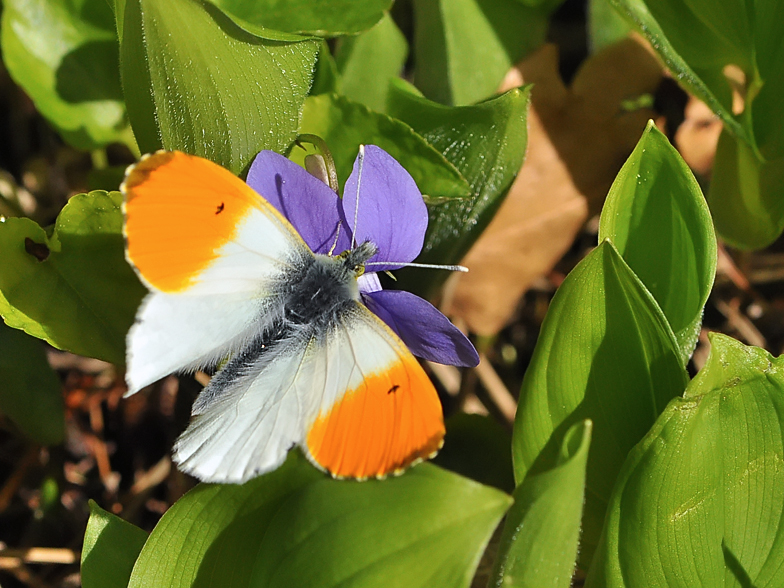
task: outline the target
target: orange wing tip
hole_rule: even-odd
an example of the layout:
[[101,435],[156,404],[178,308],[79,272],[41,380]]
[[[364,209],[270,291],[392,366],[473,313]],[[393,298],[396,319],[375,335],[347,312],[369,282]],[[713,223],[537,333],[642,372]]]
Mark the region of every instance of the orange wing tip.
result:
[[152,171],[169,162],[177,156],[178,152],[174,151],[158,150],[157,152],[142,155],[139,161],[129,166],[126,170],[124,179],[120,186],[120,191],[124,194],[129,197],[128,191],[145,182]]
[[359,479],[380,478],[401,473],[409,467],[434,455],[442,446],[445,433],[441,404],[432,383],[412,355],[406,354],[386,366],[378,366],[355,388],[347,391],[331,406],[319,414],[309,427],[303,445],[312,460],[334,477]]
[[391,476],[398,477],[413,467],[436,456],[444,443],[443,432],[441,432],[428,441],[423,448],[416,450],[400,462],[393,464],[379,472],[364,472],[360,474],[350,473],[343,473],[338,469],[334,469],[328,464],[320,463],[312,453],[312,449],[308,446],[306,453],[310,461],[319,469],[328,473],[335,480],[353,480],[361,482],[371,479],[383,480]]
[[425,457],[418,457],[406,465],[390,471],[381,472],[374,475],[368,475],[357,477],[349,475],[342,475],[331,472],[313,460],[311,460],[318,469],[325,471],[335,480],[352,480],[358,482],[365,482],[371,479],[382,481],[392,477],[400,477],[408,470],[422,463],[435,457],[443,446],[443,439],[438,448]]
[[219,258],[222,247],[237,237],[240,227],[254,206],[260,206],[260,197],[240,179],[214,162],[178,151],[159,151],[146,156],[128,169],[121,189],[124,195],[123,206],[125,221],[123,230],[126,241],[126,258],[149,289],[171,293],[185,292],[196,283],[199,276]]

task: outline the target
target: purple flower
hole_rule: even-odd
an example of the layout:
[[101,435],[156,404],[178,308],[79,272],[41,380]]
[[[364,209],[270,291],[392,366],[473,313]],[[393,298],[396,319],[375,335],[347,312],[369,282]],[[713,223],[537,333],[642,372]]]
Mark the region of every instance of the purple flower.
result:
[[247,183],[285,216],[315,253],[336,255],[352,247],[352,234],[356,245],[370,240],[379,250],[368,262],[367,269],[358,281],[361,298],[364,304],[400,336],[415,356],[444,364],[473,367],[479,363],[478,354],[468,339],[439,311],[427,301],[409,292],[382,289],[376,272],[396,269],[415,259],[422,249],[428,218],[423,198],[413,179],[399,163],[379,147],[368,144],[364,149],[364,158],[357,157],[352,172],[346,183],[342,200],[328,186],[288,159],[272,151],[261,151],[248,172]]

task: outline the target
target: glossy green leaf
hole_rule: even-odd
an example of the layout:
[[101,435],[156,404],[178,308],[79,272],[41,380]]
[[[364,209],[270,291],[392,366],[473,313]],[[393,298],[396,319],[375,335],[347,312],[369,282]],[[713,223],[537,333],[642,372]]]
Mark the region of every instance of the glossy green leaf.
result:
[[371,29],[357,36],[341,39],[336,52],[336,59],[342,78],[342,93],[350,99],[363,104],[378,112],[385,112],[389,81],[401,74],[408,52],[407,40],[388,14]]
[[213,160],[239,174],[262,148],[283,152],[296,136],[302,104],[310,86],[318,45],[316,40],[289,41],[269,40],[247,32],[214,6],[202,0],[126,0],[121,51],[121,72],[129,116],[142,152],[149,152],[161,147],[181,150]]
[[784,377],[784,359],[771,357],[765,350],[745,346],[724,335],[712,335],[709,361],[689,386],[684,397],[673,400],[651,430],[627,458],[612,496],[605,530],[585,586],[613,588],[691,586],[728,586],[766,588],[781,587],[784,567]]
[[391,6],[393,0],[242,0],[211,0],[217,5],[230,14],[247,22],[270,29],[295,33],[312,34],[331,37],[336,36],[357,34],[374,26]]
[[109,0],[109,3],[114,13],[118,41],[122,43],[122,38],[125,9],[125,0]]
[[[667,66],[675,75],[677,80],[691,92],[702,100],[739,136],[751,141],[751,136],[732,115],[730,87],[721,72],[733,52],[723,39],[712,32],[706,23],[680,0],[669,0],[665,2],[647,3],[643,0],[610,0],[617,10],[638,28],[653,45]],[[690,43],[689,36],[693,39]]]
[[414,77],[415,84],[428,98],[443,104],[466,105],[488,98],[494,94],[511,66],[544,43],[548,22],[547,8],[530,8],[515,0],[414,0],[416,26],[414,44],[416,67]]
[[516,480],[520,483],[527,475],[544,471],[554,462],[565,433],[574,423],[589,419],[593,421],[594,428],[586,478],[586,498],[581,559],[587,563],[598,539],[612,487],[629,450],[644,436],[670,399],[682,393],[688,380],[671,327],[653,298],[609,241],[604,241],[571,272],[554,296],[544,321],[532,359],[523,381],[513,435],[513,456]]
[[56,127],[66,141],[80,149],[94,149],[115,141],[133,143],[125,112],[118,66],[118,43],[111,9],[105,0],[74,0],[67,2],[56,0],[3,0],[1,41],[4,62],[12,77],[34,101],[37,109]]
[[0,412],[13,421],[25,435],[37,443],[44,445],[52,445],[60,443],[64,436],[64,407],[59,379],[49,365],[41,342],[18,330],[10,328],[0,321]]
[[609,239],[656,300],[667,318],[676,336],[684,365],[688,362],[696,344],[702,320],[702,313],[713,283],[717,260],[717,246],[711,217],[701,191],[691,171],[664,135],[650,121],[638,144],[614,181],[602,211],[598,240]]
[[54,227],[48,232],[27,218],[9,218],[0,224],[0,246],[3,262],[0,266],[0,313],[8,325],[25,331],[58,347],[82,355],[99,358],[119,364],[124,364],[125,337],[145,290],[124,258],[124,243],[122,233],[121,194],[96,191],[88,194],[74,196],[60,213]]
[[288,588],[293,586],[358,588],[363,587],[468,587],[481,554],[496,524],[511,503],[509,496],[424,463],[399,477],[362,482],[333,480],[313,468],[300,454],[294,452],[280,469],[241,485],[200,485],[183,497],[166,513],[152,533],[136,563],[128,588],[163,586],[178,588],[195,586]]
[[[306,102],[302,118],[301,133],[313,134],[325,139],[334,159],[340,184],[344,185],[351,172],[360,144],[374,144],[384,149],[398,161],[412,176],[423,193],[433,196],[452,198],[466,196],[469,192],[468,184],[458,171],[440,152],[430,145],[407,125],[386,115],[372,111],[365,106],[338,95],[310,96]],[[290,157],[302,164],[306,151],[294,149]]]
[[541,8],[545,9],[550,12],[558,8],[566,0],[516,0],[525,6],[532,8]]
[[594,53],[624,38],[629,34],[631,27],[627,21],[618,13],[609,0],[589,0],[587,16],[588,33],[590,52]]
[[[469,183],[471,197],[429,207],[430,221],[422,254],[418,260],[426,263],[451,264],[459,262],[490,221],[505,197],[524,160],[527,143],[527,115],[530,87],[514,89],[483,103],[466,107],[449,107],[437,104],[413,93],[404,81],[392,81],[389,98],[389,113],[409,124],[456,166]],[[448,276],[446,272],[423,270],[404,271],[397,275],[405,289],[411,289],[426,295],[432,293],[432,288]]]
[[760,78],[751,77],[752,83],[748,90],[753,99],[749,107],[755,140],[763,157],[769,161],[784,158],[784,36],[781,31],[784,20],[784,4],[777,0],[763,0],[755,4],[756,16],[755,29],[755,55]]
[[577,555],[584,497],[586,469],[592,426],[590,420],[574,424],[566,433],[556,465],[552,469],[527,477],[515,491],[513,496],[515,501],[506,518],[497,559],[494,566],[492,585],[501,588],[570,588]]
[[94,501],[90,500],[90,516],[85,533],[81,564],[81,579],[83,588],[126,588],[135,562],[148,536],[145,531],[100,508]]
[[[736,0],[656,0],[611,0],[647,37],[678,80],[691,92],[704,101],[723,119],[725,136],[715,162],[716,175],[712,179],[712,201],[719,202],[718,208],[712,205],[719,233],[742,248],[762,247],[775,240],[782,231],[780,171],[784,160],[784,37],[781,33],[781,24],[784,20],[784,4],[775,0],[761,0],[757,2],[740,2]],[[740,79],[734,74],[735,84],[740,83],[746,106],[741,114],[733,115],[731,85],[725,74],[728,66],[741,69]]]
[[439,466],[486,485],[492,486],[507,492],[512,492],[515,486],[510,450],[511,434],[507,429],[489,417],[476,414],[468,414],[460,412],[454,414],[446,420],[446,435],[443,447],[432,461]]
[[[656,0],[611,0],[614,5],[643,32],[677,78],[688,90],[707,103],[722,119],[729,132],[747,143],[758,158],[773,159],[784,156],[784,125],[775,123],[784,122],[783,73],[784,38],[781,34],[781,23],[784,19],[784,5],[774,0],[750,3],[731,0]],[[732,113],[731,87],[724,75],[724,68],[729,65],[738,66],[745,74],[748,105],[744,114],[736,118]]]
[[318,57],[314,72],[313,83],[310,90],[310,95],[328,94],[341,92],[342,82],[338,67],[326,41],[322,40],[319,45]]
[[736,247],[743,249],[761,249],[775,241],[784,229],[784,158],[765,163],[761,163],[746,144],[737,140],[724,130],[720,137],[714,162],[714,169],[708,199],[717,230],[724,240]]

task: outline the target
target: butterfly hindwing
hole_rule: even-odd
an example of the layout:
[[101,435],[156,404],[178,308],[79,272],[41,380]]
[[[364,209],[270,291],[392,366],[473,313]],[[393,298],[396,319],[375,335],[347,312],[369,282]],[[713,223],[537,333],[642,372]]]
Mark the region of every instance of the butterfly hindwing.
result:
[[317,396],[308,386],[308,380],[299,375],[307,362],[308,338],[291,334],[264,348],[258,342],[256,357],[243,362],[241,357],[234,358],[201,393],[194,406],[194,416],[189,426],[176,443],[173,456],[180,469],[208,482],[241,483],[261,473],[273,470],[283,463],[289,449],[300,442],[302,430]]
[[146,157],[129,169],[123,184],[125,221],[126,257],[151,292],[141,306],[127,340],[129,394],[174,371],[216,362],[238,349],[260,328],[259,320],[272,321],[280,305],[276,293],[290,274],[307,262],[312,253],[287,221],[269,204],[236,176],[210,161],[183,153],[162,151]]
[[335,355],[342,355],[337,364],[350,367],[345,377],[327,378],[327,382],[340,380],[341,386],[326,385],[318,413],[309,425],[304,447],[309,459],[335,476],[364,479],[398,473],[418,461],[434,455],[442,445],[444,428],[441,404],[433,385],[418,362],[395,333],[360,303],[355,304],[341,316],[328,344],[325,369],[333,369]]
[[177,443],[174,457],[180,468],[208,482],[241,482],[279,466],[292,446],[298,444],[313,463],[337,477],[369,478],[395,473],[439,450],[445,431],[440,402],[430,380],[399,338],[375,316],[357,302],[350,301],[328,332],[318,334],[312,326],[288,332],[271,345],[260,346],[255,359],[238,360],[235,368],[224,368],[196,402],[193,421]]

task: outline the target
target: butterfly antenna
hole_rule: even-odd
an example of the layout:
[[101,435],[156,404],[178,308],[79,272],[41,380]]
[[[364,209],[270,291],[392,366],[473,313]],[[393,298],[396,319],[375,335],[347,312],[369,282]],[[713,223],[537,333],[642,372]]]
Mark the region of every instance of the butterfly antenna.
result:
[[359,198],[361,182],[365,152],[364,145],[359,145],[358,162],[357,192],[354,215],[354,221],[352,233],[351,248],[353,250],[356,243],[356,235],[358,218]]
[[338,242],[340,231],[342,224],[343,223],[339,220],[336,227],[336,233],[335,238],[331,247],[328,253],[328,256],[333,256],[333,254]]
[[384,261],[382,262],[365,262],[364,266],[392,265],[406,267],[411,267],[433,269],[438,269],[452,271],[465,272],[469,271],[467,267],[459,265],[447,265],[427,264],[408,262],[404,262]]

